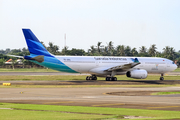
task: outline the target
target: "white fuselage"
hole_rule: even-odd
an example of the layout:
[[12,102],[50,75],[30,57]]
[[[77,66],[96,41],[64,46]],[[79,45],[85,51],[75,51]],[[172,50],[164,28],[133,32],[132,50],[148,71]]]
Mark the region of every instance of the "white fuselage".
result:
[[[130,59],[135,58],[135,57],[123,57],[101,56],[55,56],[55,57],[67,66],[75,71],[82,73],[86,73],[98,75],[106,75],[111,73],[105,70],[117,66],[128,64],[134,62]],[[161,74],[175,70],[177,67],[172,61],[165,58],[147,57],[136,57],[139,60],[140,64],[130,69],[130,70],[137,69],[143,69],[147,71],[149,73],[154,73]],[[128,71],[117,71],[117,76],[118,74],[120,75],[124,74]]]

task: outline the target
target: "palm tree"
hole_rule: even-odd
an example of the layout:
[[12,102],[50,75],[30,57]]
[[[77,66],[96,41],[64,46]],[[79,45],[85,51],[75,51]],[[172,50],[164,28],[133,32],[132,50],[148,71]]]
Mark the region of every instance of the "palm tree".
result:
[[137,56],[138,54],[137,50],[135,49],[137,48],[133,48],[131,51],[132,56]]
[[103,51],[103,56],[107,56],[108,54],[108,46],[106,46],[102,49]]
[[125,55],[127,56],[131,56],[131,50],[130,46],[126,46],[125,49]]
[[174,60],[175,54],[175,49],[172,47],[171,47],[169,52],[170,54],[171,60],[173,60],[174,62],[175,58]]
[[117,55],[121,56],[125,56],[125,46],[123,45],[118,45],[117,48]]
[[148,53],[152,56],[156,56],[156,52],[158,52],[156,50],[157,48],[155,44],[151,45],[151,47],[149,49]]
[[50,53],[54,54],[58,53],[59,47],[60,46],[55,45],[51,42],[49,42],[49,47],[48,45],[47,49]]
[[147,53],[147,48],[144,46],[140,47],[140,51],[139,49],[140,53]]
[[97,45],[97,49],[100,54],[100,47],[102,47],[101,44],[103,42],[98,42]]
[[111,40],[108,44],[108,50],[111,56],[113,53],[113,48],[114,50],[113,43]]
[[170,53],[170,47],[169,46],[165,46],[167,47],[163,48],[163,53],[165,58],[169,58],[168,57]]
[[95,51],[94,45],[90,46],[90,49],[88,51],[92,54],[90,55],[94,55]]

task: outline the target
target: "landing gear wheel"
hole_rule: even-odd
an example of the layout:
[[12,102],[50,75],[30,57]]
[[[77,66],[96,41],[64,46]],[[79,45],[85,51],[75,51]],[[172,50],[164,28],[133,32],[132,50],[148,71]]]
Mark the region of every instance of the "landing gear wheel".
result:
[[87,75],[86,80],[89,80],[89,76],[88,77]]
[[92,80],[97,80],[97,78],[94,74],[92,77]]
[[117,77],[113,77],[113,81],[117,81]]
[[164,75],[162,72],[160,79],[162,82],[164,79],[163,75]]
[[164,79],[164,77],[160,77],[160,80],[163,81]]
[[86,80],[97,80],[97,77],[94,75],[90,76],[88,76],[87,75]]
[[110,81],[108,76],[107,78],[106,76],[106,81]]
[[117,81],[117,78],[115,77],[106,77],[106,81]]

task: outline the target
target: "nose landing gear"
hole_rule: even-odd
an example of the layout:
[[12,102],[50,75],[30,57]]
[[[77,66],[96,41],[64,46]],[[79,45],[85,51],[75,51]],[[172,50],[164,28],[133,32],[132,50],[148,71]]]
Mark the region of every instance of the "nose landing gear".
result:
[[161,74],[160,80],[163,81],[164,79],[163,75],[165,74]]

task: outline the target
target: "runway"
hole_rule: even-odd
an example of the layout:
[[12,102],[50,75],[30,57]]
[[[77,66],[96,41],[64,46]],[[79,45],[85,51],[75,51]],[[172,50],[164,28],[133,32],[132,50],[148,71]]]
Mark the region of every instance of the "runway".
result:
[[[37,104],[42,104],[61,105],[84,106],[105,107],[119,107],[126,108],[147,109],[168,110],[175,110],[179,111],[180,109],[180,95],[174,95],[156,96],[152,96],[148,94],[128,95],[122,95],[119,93],[128,93],[132,92],[139,93],[143,91],[145,92],[170,91],[180,91],[180,87],[174,87],[152,88],[113,88],[109,87],[111,88],[0,88],[0,102],[24,103]],[[118,93],[120,94],[118,95],[112,93]]]

